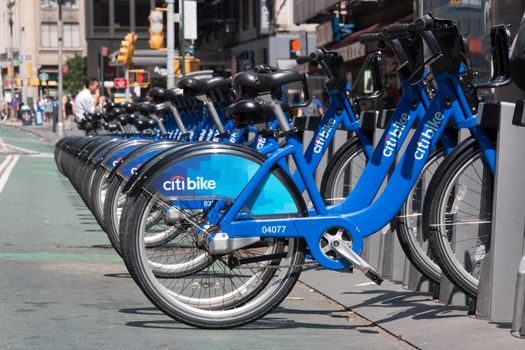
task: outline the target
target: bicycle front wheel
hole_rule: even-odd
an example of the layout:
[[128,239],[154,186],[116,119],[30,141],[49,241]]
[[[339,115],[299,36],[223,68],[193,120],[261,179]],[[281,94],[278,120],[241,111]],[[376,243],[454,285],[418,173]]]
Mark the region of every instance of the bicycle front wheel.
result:
[[[253,240],[248,245],[234,248],[225,253],[214,253],[209,244],[209,239],[215,228],[220,229],[220,218],[234,200],[226,196],[232,185],[220,188],[212,194],[173,193],[168,196],[157,195],[146,182],[141,189],[128,195],[120,222],[120,240],[125,262],[132,276],[150,301],[170,317],[191,325],[203,328],[230,328],[256,320],[269,312],[286,297],[298,279],[305,256],[305,245],[302,239],[261,237]],[[307,215],[306,205],[301,195],[288,175],[281,168],[274,168],[259,189],[253,203],[272,203],[265,207],[254,204],[242,208],[238,218],[245,220],[258,217],[257,215],[287,217],[297,217]],[[210,149],[203,146],[201,155],[194,150],[193,158],[177,155],[182,161],[175,159],[170,164],[158,169],[158,173],[149,175],[152,183],[158,178],[172,178],[171,173],[176,173],[176,167],[184,163],[184,169],[191,169],[192,164],[198,164],[199,169],[208,162],[225,159],[249,165],[255,170],[254,164],[261,164],[265,161],[261,155],[238,146],[223,146]],[[232,178],[232,174],[239,174],[235,168],[225,168],[215,177],[221,184]],[[235,178],[240,189],[253,176],[244,174]],[[274,213],[277,203],[289,205],[280,213]],[[169,169],[170,175],[163,175]]]
[[[263,316],[282,301],[291,290],[297,281],[304,259],[305,246],[302,240],[292,239],[264,239],[251,246],[237,250],[227,255],[211,255],[203,244],[198,242],[195,224],[204,221],[206,213],[193,210],[180,210],[181,216],[191,220],[192,224],[180,219],[176,226],[177,233],[170,242],[154,247],[148,247],[146,243],[148,220],[152,212],[165,205],[149,194],[143,193],[133,198],[128,198],[122,222],[127,223],[124,236],[121,231],[122,247],[128,269],[139,286],[152,303],[172,318],[200,328],[230,328],[251,322]],[[260,257],[271,256],[276,258],[238,265],[234,263],[246,258]]]
[[326,203],[332,205],[342,202],[350,193],[355,187],[367,163],[367,159],[362,146],[357,138],[352,138],[343,145],[334,155],[330,161],[323,175],[321,186],[321,192]]
[[485,164],[482,151],[477,143],[471,141],[461,152],[454,153],[441,165],[445,170],[440,177],[438,184],[428,200],[430,204],[430,211],[425,219],[425,228],[430,234],[431,245],[437,261],[448,278],[460,289],[467,294],[473,297],[477,297],[481,263],[490,249],[492,215],[493,175],[489,167]]
[[406,256],[417,270],[435,283],[440,283],[442,273],[441,269],[435,260],[434,255],[430,246],[428,236],[424,234],[423,225],[423,203],[432,179],[443,160],[446,155],[444,149],[439,149],[431,154],[406,200],[403,205],[397,217],[397,222],[396,231],[401,246]]

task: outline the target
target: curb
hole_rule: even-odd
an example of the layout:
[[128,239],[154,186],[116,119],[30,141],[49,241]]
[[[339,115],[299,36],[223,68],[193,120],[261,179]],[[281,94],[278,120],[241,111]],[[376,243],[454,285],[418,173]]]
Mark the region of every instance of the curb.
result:
[[18,130],[35,136],[49,144],[54,146],[57,143],[45,137],[41,134],[32,130],[29,130],[19,126],[13,125],[6,125],[12,127],[13,127]]

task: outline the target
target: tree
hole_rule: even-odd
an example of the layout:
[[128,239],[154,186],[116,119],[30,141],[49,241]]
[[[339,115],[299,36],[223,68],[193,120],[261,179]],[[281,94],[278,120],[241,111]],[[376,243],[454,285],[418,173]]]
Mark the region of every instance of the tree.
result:
[[65,61],[65,65],[67,68],[64,72],[63,78],[64,86],[64,90],[65,94],[71,95],[75,95],[84,88],[84,84],[87,78],[86,65],[86,57],[82,57],[80,54],[76,54]]

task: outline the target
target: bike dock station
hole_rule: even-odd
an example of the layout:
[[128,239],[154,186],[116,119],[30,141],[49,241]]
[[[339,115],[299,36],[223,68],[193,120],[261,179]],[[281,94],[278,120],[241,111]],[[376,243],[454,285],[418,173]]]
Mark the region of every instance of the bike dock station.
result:
[[[439,284],[433,283],[424,277],[407,259],[399,243],[395,230],[395,223],[388,225],[376,234],[366,238],[362,255],[372,266],[382,273],[383,277],[391,282],[373,290],[386,289],[383,293],[398,295],[399,288],[413,292],[415,298],[426,295],[443,306],[443,312],[450,312],[474,316],[481,322],[485,321],[504,324],[512,323],[512,333],[516,336],[525,336],[525,221],[524,207],[525,188],[522,184],[525,167],[525,159],[519,157],[525,148],[525,116],[524,103],[518,100],[517,109],[513,103],[491,103],[481,104],[479,110],[479,123],[498,132],[497,161],[494,198],[482,200],[493,200],[494,214],[490,255],[483,260],[483,264],[480,268],[480,291],[477,299],[473,299],[461,292],[444,276]],[[374,138],[376,145],[389,117],[389,111],[368,111],[361,114],[361,124],[366,119],[368,126],[373,119]],[[338,290],[344,290],[345,281],[351,284],[362,280],[358,275],[316,271],[305,274],[326,274],[329,281],[337,279]],[[345,297],[325,290],[318,285],[308,276],[302,281],[346,305]],[[367,301],[364,297],[361,302],[365,311],[357,310],[361,315],[372,318],[378,314],[371,305],[367,310]],[[469,136],[462,131],[457,134],[460,141]],[[310,131],[305,131],[305,137],[311,137],[308,133],[313,131],[318,123],[314,122]],[[461,242],[457,242],[456,247],[460,255]],[[484,232],[471,232],[472,238]],[[346,133],[339,131],[339,137],[346,138]]]
[[[468,42],[454,21],[426,14],[409,23],[396,23],[358,37],[369,52],[351,87],[342,53],[321,48],[295,59],[296,64],[317,67],[326,75],[325,87],[329,97],[325,112],[316,101],[313,116],[303,115],[313,100],[307,74],[294,69],[280,69],[263,64],[229,78],[186,76],[177,81],[177,89],[151,88],[148,102],[108,103],[101,112],[87,113],[77,124],[91,135],[63,139],[56,147],[55,160],[58,168],[71,182],[121,258],[134,282],[157,308],[172,319],[197,328],[214,329],[236,328],[259,320],[283,302],[299,282],[345,307],[343,312],[356,313],[413,346],[440,349],[449,345],[457,348],[516,347],[522,341],[509,335],[523,335],[525,314],[525,218],[523,214],[525,187],[520,183],[525,171],[524,103],[482,102],[478,89],[495,89],[512,83],[509,71],[510,33],[506,25],[494,25],[489,32],[493,73],[487,82],[475,83]],[[401,88],[392,109],[380,109],[388,87],[383,81],[381,60],[387,46],[401,64],[396,71]],[[363,96],[358,84],[366,75],[369,79]]]

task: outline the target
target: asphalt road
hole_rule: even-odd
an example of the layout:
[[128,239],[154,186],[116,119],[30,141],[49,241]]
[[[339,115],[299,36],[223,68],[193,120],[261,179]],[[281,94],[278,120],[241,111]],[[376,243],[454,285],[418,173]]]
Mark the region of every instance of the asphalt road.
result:
[[123,263],[110,247],[107,238],[68,181],[56,168],[53,157],[53,147],[39,139],[12,128],[0,127],[0,254],[0,349],[203,349],[209,347],[217,349],[405,349],[411,346],[338,304],[302,284],[298,284],[287,300],[273,312],[261,320],[238,329],[214,331],[195,329],[174,321],[153,307],[129,277]]

